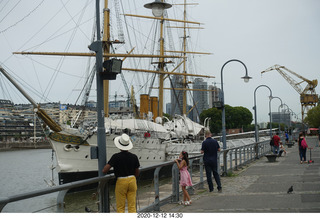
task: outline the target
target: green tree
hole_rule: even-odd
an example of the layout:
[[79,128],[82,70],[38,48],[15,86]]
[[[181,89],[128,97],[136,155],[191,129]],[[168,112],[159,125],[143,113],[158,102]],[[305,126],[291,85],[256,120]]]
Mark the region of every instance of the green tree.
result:
[[[250,125],[253,120],[253,116],[252,114],[247,108],[239,106],[238,107],[234,107],[227,105],[225,105],[226,116],[226,128],[228,129],[239,128],[243,128],[247,131],[253,129]],[[217,133],[221,132],[222,126],[222,110],[215,108],[210,108],[212,109],[204,110],[200,115],[200,119],[203,124],[204,121],[206,117],[211,118],[209,125],[211,132],[216,133]]]
[[221,130],[222,124],[222,120],[221,116],[222,112],[216,108],[209,108],[211,109],[204,110],[200,115],[200,119],[202,123],[203,123],[206,118],[211,118],[210,122],[209,123],[209,127],[211,132],[214,133],[219,133]]
[[307,116],[304,120],[310,127],[314,127],[315,128],[320,127],[320,105],[319,105],[315,107],[314,107],[308,111]]

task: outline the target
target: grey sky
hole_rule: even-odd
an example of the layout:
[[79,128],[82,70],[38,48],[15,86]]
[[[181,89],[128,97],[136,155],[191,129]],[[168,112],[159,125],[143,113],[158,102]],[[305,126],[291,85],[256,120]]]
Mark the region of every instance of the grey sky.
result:
[[[249,75],[254,78],[246,85],[240,78],[244,75],[244,67],[238,62],[229,63],[225,68],[223,73],[226,104],[233,106],[245,106],[253,112],[253,93],[256,87],[262,84],[269,86],[272,90],[274,96],[279,96],[301,119],[299,95],[283,77],[276,71],[269,72],[261,76],[262,71],[276,64],[282,65],[310,80],[319,79],[320,36],[320,1],[316,0],[200,0],[191,2],[199,2],[197,6],[189,6],[189,19],[203,23],[204,30],[199,30],[193,39],[197,42],[193,48],[198,51],[210,52],[214,55],[197,57],[197,73],[213,75],[217,78],[208,80],[208,84],[216,83],[220,88],[220,71],[223,64],[231,59],[239,59],[247,65]],[[13,71],[39,91],[44,93],[49,90],[49,100],[73,103],[76,99],[75,90],[71,95],[69,91],[59,91],[69,86],[71,90],[83,84],[80,80],[84,73],[86,59],[74,58],[69,58],[65,60],[60,70],[67,74],[60,74],[56,76],[45,67],[41,68],[38,62],[57,68],[60,58],[56,57],[27,57],[16,55],[12,56],[11,52],[24,50],[41,51],[64,51],[66,46],[70,45],[69,51],[77,51],[88,52],[87,47],[91,37],[91,26],[93,22],[93,10],[89,10],[83,18],[77,17],[70,19],[70,14],[76,14],[87,3],[94,7],[94,1],[45,1],[33,12],[28,17],[27,14],[43,1],[22,1],[10,12],[18,0],[0,2],[0,62]],[[268,121],[268,115],[269,91],[265,88],[259,88],[257,92],[258,122]],[[72,31],[67,32],[69,38],[62,38],[66,34],[58,35],[71,28],[61,26],[63,22],[70,20],[69,25],[73,25],[81,18],[81,29],[74,33],[80,40],[69,41]],[[137,9],[130,8],[132,13],[138,11],[151,17],[151,12],[143,8],[143,4],[150,2],[145,0],[138,0],[134,2]],[[272,111],[277,111],[280,103],[278,100],[272,100]],[[11,98],[16,102],[26,102],[11,92]],[[52,38],[54,31],[59,29],[54,38],[45,44],[38,45],[45,40]],[[112,93],[125,94],[122,87],[120,91],[113,87]],[[8,98],[5,93],[3,87],[0,91],[0,98]],[[177,13],[178,9],[168,9],[169,14]],[[48,86],[50,79],[55,81],[54,86]],[[59,8],[62,8],[61,12],[54,17]],[[320,94],[319,85],[315,91]],[[292,77],[300,83],[300,78]],[[113,2],[109,1],[110,7],[113,7]],[[174,3],[184,3],[179,0]],[[300,85],[305,88],[306,83]],[[147,34],[149,30],[143,30]],[[122,80],[118,77],[117,82]],[[0,81],[4,82],[2,76]],[[4,30],[12,25],[8,30]],[[39,97],[34,98],[39,101]]]

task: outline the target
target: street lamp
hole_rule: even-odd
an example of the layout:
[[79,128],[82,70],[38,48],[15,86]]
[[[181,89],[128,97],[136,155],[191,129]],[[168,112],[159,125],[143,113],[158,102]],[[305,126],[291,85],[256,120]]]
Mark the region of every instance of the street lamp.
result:
[[222,66],[221,71],[221,91],[222,111],[222,127],[223,145],[223,146],[224,151],[227,147],[226,142],[226,132],[225,115],[225,109],[224,98],[223,81],[223,70],[226,64],[233,61],[240,62],[245,68],[245,73],[246,73],[244,77],[242,77],[246,83],[252,78],[248,76],[247,68],[245,64],[241,61],[236,59],[233,59],[228,61]]
[[[261,85],[257,87],[254,92],[254,105],[253,110],[254,108],[255,124],[255,142],[257,143],[259,140],[258,132],[257,121],[257,114],[256,99],[256,93],[257,89],[261,87],[265,87],[269,89],[270,92],[269,101],[272,97],[272,92],[270,88],[266,85]],[[271,120],[271,115],[270,108],[269,106],[270,122]]]
[[163,15],[164,10],[172,7],[172,5],[168,3],[163,2],[160,0],[155,0],[154,2],[150,3],[144,5],[145,8],[152,9],[152,12],[155,17],[162,17]]
[[[270,128],[270,138],[272,138],[272,123],[271,108],[271,100],[274,99],[279,99],[281,102],[281,106],[282,104],[282,99],[278,97],[273,96],[273,97],[270,98],[269,103],[270,118],[270,126],[269,124]],[[279,120],[280,122],[280,117]]]

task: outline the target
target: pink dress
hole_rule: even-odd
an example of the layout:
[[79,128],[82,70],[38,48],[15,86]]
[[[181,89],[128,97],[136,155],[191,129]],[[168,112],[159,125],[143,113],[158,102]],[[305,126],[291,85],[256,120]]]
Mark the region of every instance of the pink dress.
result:
[[192,186],[192,183],[190,175],[187,169],[187,166],[185,166],[181,168],[180,171],[180,185],[183,186]]

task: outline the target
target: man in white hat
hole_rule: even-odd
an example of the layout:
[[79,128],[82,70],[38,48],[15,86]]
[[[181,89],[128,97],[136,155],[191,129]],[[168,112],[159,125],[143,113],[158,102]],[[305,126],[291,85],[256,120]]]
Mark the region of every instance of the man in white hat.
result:
[[139,170],[140,164],[138,159],[136,155],[129,152],[129,150],[133,148],[133,145],[128,135],[127,134],[123,134],[115,138],[114,141],[115,146],[121,150],[121,152],[114,154],[104,168],[102,172],[106,174],[112,166],[114,168],[114,172],[117,179],[116,183],[115,192],[117,212],[121,213],[125,213],[125,203],[127,199],[128,205],[128,213],[136,213],[136,194],[137,188],[136,177],[139,176]]

